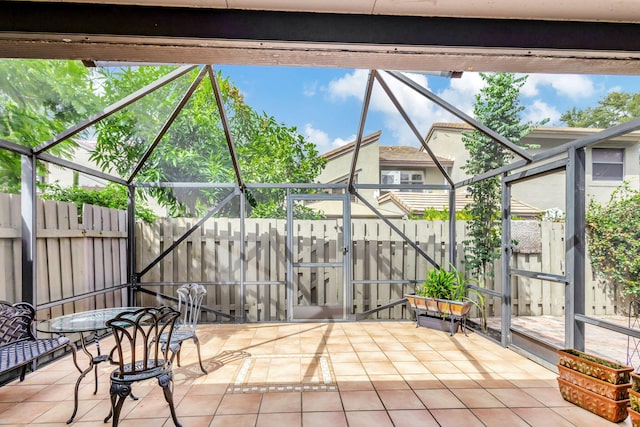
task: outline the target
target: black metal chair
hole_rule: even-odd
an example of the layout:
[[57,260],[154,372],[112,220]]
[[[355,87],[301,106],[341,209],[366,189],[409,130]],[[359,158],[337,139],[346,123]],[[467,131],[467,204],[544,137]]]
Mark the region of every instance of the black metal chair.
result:
[[173,384],[170,351],[176,352],[177,348],[161,344],[158,338],[164,333],[171,339],[179,312],[169,307],[147,307],[121,313],[105,323],[112,329],[116,344],[117,360],[118,367],[110,374],[110,382],[111,411],[104,421],[106,424],[113,415],[112,427],[117,427],[124,400],[132,393],[131,387],[132,383],[153,378],[157,378],[159,384],[163,389],[165,399],[169,405],[174,424],[178,427],[182,427],[177,419],[173,399]]
[[178,310],[181,314],[172,337],[169,341],[166,332],[160,336],[160,342],[164,344],[170,342],[171,346],[177,350],[177,365],[180,366],[180,353],[182,341],[190,339],[196,344],[200,368],[204,374],[208,374],[202,363],[199,340],[196,334],[196,329],[200,314],[202,302],[207,292],[204,286],[195,283],[191,283],[180,286],[177,291],[178,295]]

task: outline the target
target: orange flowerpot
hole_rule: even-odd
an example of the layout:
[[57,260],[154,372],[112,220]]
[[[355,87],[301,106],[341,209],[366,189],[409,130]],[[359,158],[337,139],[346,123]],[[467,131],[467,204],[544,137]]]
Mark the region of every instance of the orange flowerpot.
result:
[[567,349],[565,350],[558,350],[559,361],[559,365],[564,366],[568,368],[613,384],[625,384],[630,382],[630,374],[634,369],[606,359],[598,357],[573,349]]
[[566,381],[561,378],[557,378],[560,391],[564,399],[600,416],[614,423],[620,422],[628,417],[627,407],[629,404],[629,399],[615,401],[592,392],[588,390]]
[[557,366],[561,379],[598,394],[612,400],[621,400],[630,399],[629,394],[630,383],[622,384],[612,384],[570,369],[561,365],[557,365]]

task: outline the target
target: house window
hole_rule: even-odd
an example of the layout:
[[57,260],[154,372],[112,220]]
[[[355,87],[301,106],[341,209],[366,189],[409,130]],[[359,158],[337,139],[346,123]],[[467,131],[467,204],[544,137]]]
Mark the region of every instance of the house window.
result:
[[622,181],[624,178],[624,149],[604,148],[592,148],[592,179],[595,181]]
[[[422,173],[418,172],[414,172],[408,171],[410,172],[402,172],[401,175],[401,184],[420,185],[421,185],[425,182],[423,182],[423,177]],[[419,192],[422,190],[411,190],[414,191]]]

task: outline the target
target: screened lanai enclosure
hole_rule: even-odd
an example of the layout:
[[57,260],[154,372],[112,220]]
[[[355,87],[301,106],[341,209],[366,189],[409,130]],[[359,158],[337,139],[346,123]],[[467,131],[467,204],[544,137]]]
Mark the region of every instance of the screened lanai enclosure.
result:
[[[567,10],[528,11],[518,20],[484,16],[472,6],[464,19],[409,10],[404,17],[381,9],[376,16],[369,11],[270,11],[178,7],[14,2],[0,6],[5,19],[0,30],[0,54],[6,58],[58,58],[82,60],[87,67],[112,67],[119,72],[129,67],[165,65],[166,72],[151,82],[121,90],[122,97],[88,112],[83,120],[44,139],[21,144],[9,135],[0,135],[0,148],[21,161],[20,195],[2,194],[0,248],[4,286],[2,299],[35,303],[41,319],[94,308],[175,303],[175,288],[194,281],[207,287],[202,322],[274,322],[408,320],[414,315],[404,300],[434,267],[454,265],[463,270],[467,223],[456,219],[456,210],[469,185],[500,176],[502,188],[502,247],[494,279],[471,287],[484,297],[489,321],[484,331],[478,310],[471,315],[477,332],[538,359],[554,363],[558,347],[585,349],[608,354],[602,336],[617,336],[625,346],[620,360],[633,355],[640,333],[628,316],[630,302],[594,275],[588,261],[585,231],[586,186],[593,170],[587,159],[588,150],[621,140],[637,156],[639,118],[553,146],[527,150],[473,118],[468,112],[419,84],[405,70],[450,78],[470,71],[627,74],[638,67],[637,23],[611,16],[599,22],[579,16],[563,22]],[[269,181],[269,166],[258,170],[246,150],[247,137],[237,124],[243,119],[215,65],[226,63],[369,68],[362,104],[353,125],[355,135],[340,178],[327,182]],[[428,155],[440,177],[429,183],[384,183],[363,179],[371,161],[362,154],[364,140],[375,130],[366,127],[373,91],[383,95],[415,138],[415,146]],[[456,122],[484,134],[511,154],[511,163],[480,175],[456,180],[446,162],[447,153],[435,150],[415,121],[415,111],[402,103],[409,92],[438,107]],[[110,183],[127,188],[129,208],[120,211],[86,205],[78,218],[75,205],[40,199],[38,183],[45,169],[103,185]],[[450,219],[438,221],[392,217],[368,195],[404,191],[443,194]],[[564,221],[523,221],[511,210],[531,185],[563,196]],[[186,134],[213,141],[193,164],[209,159],[222,166],[214,174],[181,169],[167,159],[179,153],[171,147]],[[147,222],[135,215],[140,201],[175,200],[182,208]],[[194,131],[185,116],[201,108],[204,102],[217,112]],[[280,215],[255,215],[254,209],[261,200],[276,200]],[[138,139],[126,139],[110,128],[116,123],[130,123]],[[596,15],[604,12],[593,5],[584,9]],[[637,160],[628,172],[638,174]],[[331,213],[312,207],[331,206]],[[91,26],[81,16],[92,16]],[[163,179],[154,179],[153,167]],[[533,326],[541,320],[542,332]]]

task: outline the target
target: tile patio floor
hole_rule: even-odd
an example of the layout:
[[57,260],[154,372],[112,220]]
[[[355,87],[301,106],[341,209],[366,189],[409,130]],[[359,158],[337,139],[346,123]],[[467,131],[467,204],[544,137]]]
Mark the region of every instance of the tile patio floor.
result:
[[[200,325],[198,329],[207,376],[199,370],[194,344],[190,342],[183,344],[182,367],[174,366],[175,394],[177,414],[184,427],[216,426],[235,427],[291,427],[464,426],[615,426],[601,418],[564,401],[559,394],[554,373],[535,363],[476,334],[450,336],[445,332],[415,327],[412,322],[381,322],[214,325]],[[73,387],[78,373],[68,356],[27,375],[23,383],[15,381],[0,388],[0,426],[64,426],[73,408]],[[168,407],[157,384],[153,381],[133,386],[138,401],[127,400],[123,407],[120,426],[124,427],[173,426]],[[93,376],[89,375],[82,381],[78,414],[72,426],[100,426],[109,409],[108,392],[108,374],[114,367],[102,363],[99,367],[99,390],[95,396]],[[110,348],[111,340],[102,341],[102,348]],[[619,425],[630,426],[628,419]]]

